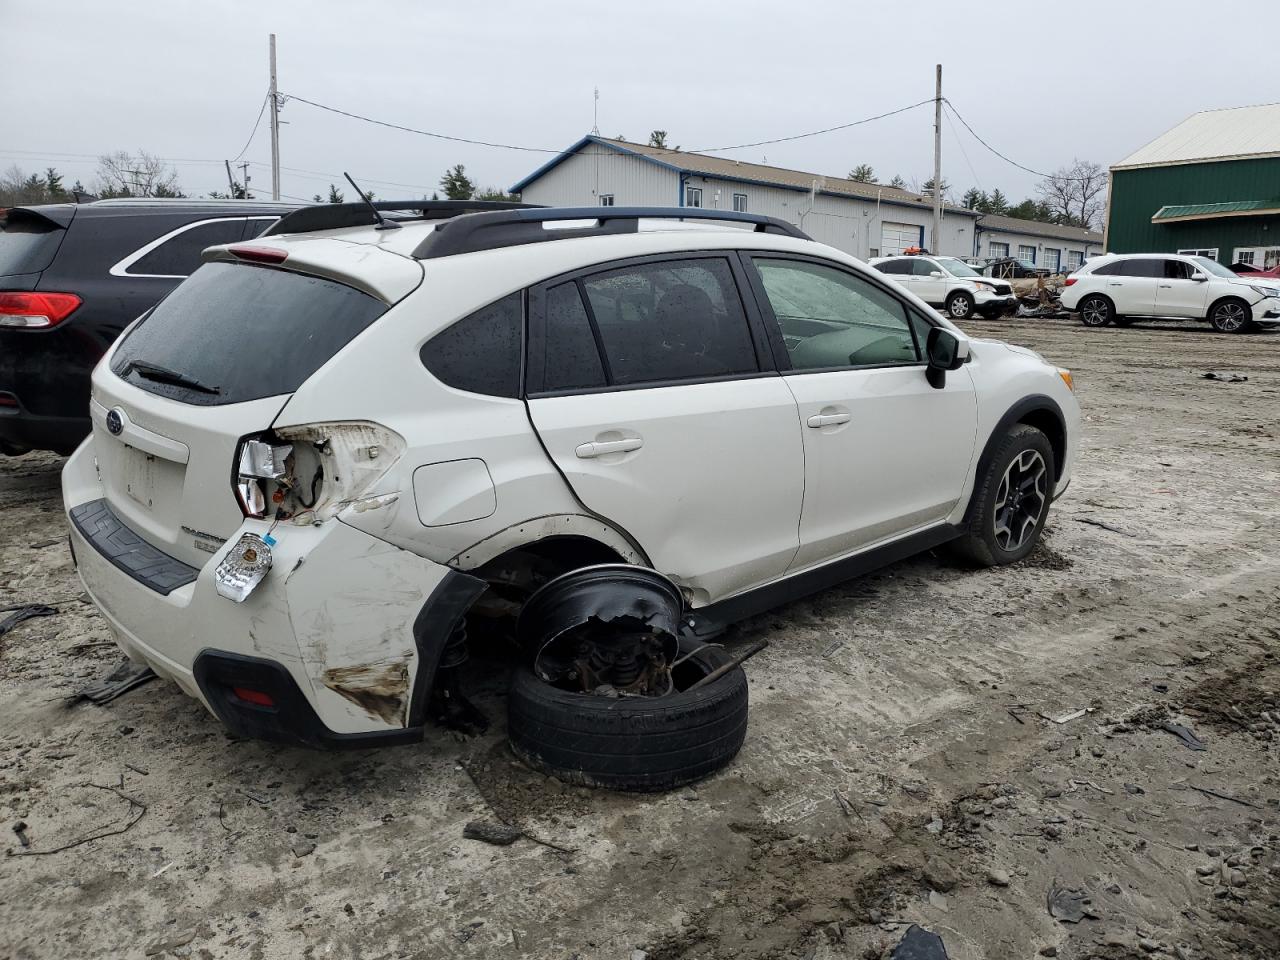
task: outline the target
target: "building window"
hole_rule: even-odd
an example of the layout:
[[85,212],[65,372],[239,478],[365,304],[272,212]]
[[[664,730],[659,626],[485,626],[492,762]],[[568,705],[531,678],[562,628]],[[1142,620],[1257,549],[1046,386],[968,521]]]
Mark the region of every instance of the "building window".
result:
[[880,248],[873,247],[869,248],[869,252],[868,254],[869,258],[875,258],[880,256]]
[[1009,257],[1009,244],[995,241],[989,242],[989,253],[991,257],[996,259]]
[[602,206],[614,206],[615,204],[614,194],[601,194],[599,197],[599,204]]
[[691,187],[686,187],[685,202],[685,206],[701,208],[703,205],[703,192],[701,188]]
[[1051,270],[1055,274],[1059,271],[1061,264],[1061,250],[1058,248],[1048,248],[1046,247],[1044,251],[1044,266]]
[[747,195],[744,193],[735,193],[733,196],[733,210],[737,212],[747,212]]
[[1208,257],[1207,258],[1217,261],[1218,257],[1218,248],[1203,248],[1199,249],[1181,249],[1176,252],[1181,255]]
[[1077,270],[1083,264],[1083,252],[1071,250],[1067,254],[1067,264],[1068,270],[1073,271]]
[[1255,263],[1256,250],[1238,250],[1236,252],[1235,262],[1237,262],[1251,265]]
[[1019,245],[1018,250],[1018,259],[1025,260],[1033,264],[1036,262],[1036,247],[1029,245]]

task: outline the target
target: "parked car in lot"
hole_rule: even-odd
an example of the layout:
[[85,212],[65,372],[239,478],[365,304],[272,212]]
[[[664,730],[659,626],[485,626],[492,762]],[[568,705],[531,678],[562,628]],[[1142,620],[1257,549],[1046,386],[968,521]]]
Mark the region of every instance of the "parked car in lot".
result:
[[1068,278],[1060,300],[1065,309],[1078,313],[1085,326],[1127,325],[1140,318],[1153,318],[1206,320],[1221,333],[1245,333],[1262,326],[1280,325],[1280,283],[1237,275],[1211,258],[1169,254],[1126,254],[1094,257]]
[[93,373],[92,435],[65,464],[62,487],[79,577],[127,653],[201,700],[236,733],[316,746],[361,746],[419,739],[429,718],[472,718],[456,682],[472,627],[486,615],[513,616],[520,654],[509,694],[509,729],[515,751],[534,766],[578,783],[657,790],[704,776],[732,758],[746,733],[746,679],[726,653],[703,640],[724,625],[919,551],[944,545],[971,564],[1005,564],[1027,556],[1069,479],[1079,420],[1069,374],[1024,348],[970,339],[901,285],[779,220],[744,213],[698,211],[703,225],[670,208],[498,209],[466,202],[375,205],[417,214],[374,226],[367,206],[341,205],[296,211],[257,240],[206,250],[206,263],[113,345]]
[[914,255],[871,259],[869,263],[931,305],[942,308],[954,319],[964,319],[978,312],[990,320],[1016,309],[1017,301],[1010,284],[985,278],[971,266],[955,257]]
[[1235,274],[1253,279],[1268,278],[1280,278],[1280,265],[1265,268],[1242,262],[1237,262],[1230,265],[1229,269]]
[[1048,268],[1039,266],[1029,260],[1010,257],[989,261],[982,269],[983,275],[1002,279],[1031,279],[1050,276],[1052,272]]
[[240,201],[154,200],[130,199],[11,208],[0,212],[0,454],[18,454],[34,448],[69,454],[89,432],[89,375],[99,358],[128,324],[162,298],[198,266],[200,251],[207,246],[243,240],[256,235],[295,205]]

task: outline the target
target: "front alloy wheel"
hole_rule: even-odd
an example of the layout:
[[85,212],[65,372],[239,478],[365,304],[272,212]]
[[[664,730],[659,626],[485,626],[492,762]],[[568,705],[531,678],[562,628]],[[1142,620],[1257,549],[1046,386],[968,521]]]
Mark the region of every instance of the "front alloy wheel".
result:
[[1215,306],[1210,318],[1213,328],[1219,332],[1228,333],[1237,333],[1244,332],[1251,324],[1251,318],[1246,307],[1242,302],[1235,300],[1227,300]]
[[1018,551],[1033,535],[1047,504],[1047,467],[1041,454],[1033,449],[1027,449],[1014,458],[1007,468],[997,489],[992,519],[994,540],[1002,550],[1012,553]]

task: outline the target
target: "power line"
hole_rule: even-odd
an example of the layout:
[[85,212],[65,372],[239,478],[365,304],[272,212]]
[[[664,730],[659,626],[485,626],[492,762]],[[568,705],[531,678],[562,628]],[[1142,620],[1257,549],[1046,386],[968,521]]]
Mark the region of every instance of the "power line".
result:
[[948,113],[946,117],[948,125],[951,130],[953,137],[978,188],[984,192],[986,192],[969,158],[952,120]]
[[493,142],[435,133],[372,118],[326,105],[293,94],[282,94],[283,100],[296,100],[322,110],[381,126],[432,138],[475,145],[520,151],[553,154],[560,154],[562,150],[541,148]]
[[265,94],[262,100],[260,110],[248,139],[242,149],[230,162],[234,163],[240,160],[249,148],[258,129],[266,107],[269,98],[269,94]]
[[975,139],[989,151],[1004,161],[1019,169],[1042,178],[1051,178],[1058,180],[1077,182],[1087,182],[1093,178],[1081,177],[1060,176],[1056,174],[1049,174],[1038,171],[1019,163],[997,150],[979,136],[948,100],[944,99],[944,103],[947,108],[961,123]]
[[774,144],[798,140],[847,129],[899,114],[933,102],[935,98],[929,98],[913,104],[870,117],[805,133],[772,139],[721,147],[699,148],[690,152],[701,153],[710,153],[727,151]]

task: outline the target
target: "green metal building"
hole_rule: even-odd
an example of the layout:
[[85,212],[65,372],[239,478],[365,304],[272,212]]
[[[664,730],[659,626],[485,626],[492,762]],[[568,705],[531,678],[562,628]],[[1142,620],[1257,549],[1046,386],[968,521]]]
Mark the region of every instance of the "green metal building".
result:
[[1240,261],[1264,268],[1280,264],[1280,104],[1199,112],[1110,168],[1111,180],[1105,246],[1109,252],[1180,252],[1212,257],[1226,266]]

